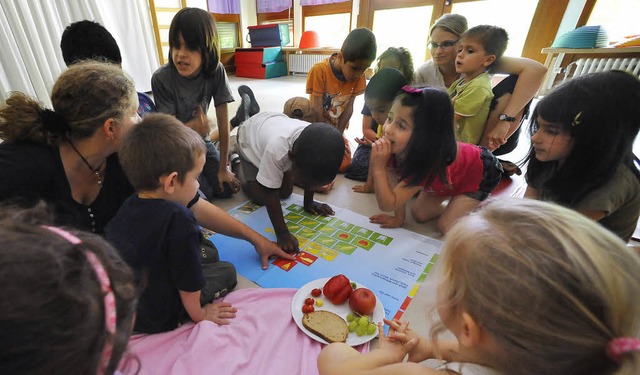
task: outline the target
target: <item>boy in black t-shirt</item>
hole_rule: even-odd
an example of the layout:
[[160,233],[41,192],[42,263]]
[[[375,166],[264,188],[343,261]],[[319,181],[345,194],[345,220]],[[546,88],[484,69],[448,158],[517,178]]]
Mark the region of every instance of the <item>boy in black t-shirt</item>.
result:
[[137,192],[124,203],[106,228],[107,239],[117,247],[123,257],[144,281],[147,286],[140,297],[134,331],[145,333],[154,333],[172,330],[189,318],[195,322],[210,320],[220,325],[229,324],[227,319],[235,317],[236,310],[229,303],[219,302],[212,303],[213,299],[223,295],[237,284],[235,268],[230,263],[219,260],[215,246],[203,246],[203,236],[192,212],[187,207],[196,195],[199,185],[197,179],[203,168],[206,150],[202,138],[194,131],[184,126],[172,116],[159,114],[150,114],[138,125],[129,130],[122,142],[119,158],[127,176]]

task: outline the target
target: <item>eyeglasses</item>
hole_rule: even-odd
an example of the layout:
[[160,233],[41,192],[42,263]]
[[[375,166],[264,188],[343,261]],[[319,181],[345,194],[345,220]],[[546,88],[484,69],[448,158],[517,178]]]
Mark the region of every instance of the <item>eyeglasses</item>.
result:
[[447,49],[453,47],[459,40],[459,39],[454,41],[452,40],[446,40],[440,43],[434,42],[432,41],[428,43],[429,48],[432,49],[436,49],[439,47],[443,49]]

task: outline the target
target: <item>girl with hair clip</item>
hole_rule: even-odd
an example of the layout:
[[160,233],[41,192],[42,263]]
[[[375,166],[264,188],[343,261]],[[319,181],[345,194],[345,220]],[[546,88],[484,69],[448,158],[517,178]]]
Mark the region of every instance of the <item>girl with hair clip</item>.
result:
[[2,274],[0,312],[0,374],[39,374],[48,373],[71,374],[113,374],[125,352],[135,316],[137,296],[137,290],[132,272],[108,243],[96,235],[45,225],[49,220],[44,218],[44,203],[32,210],[24,211],[3,210],[0,214],[0,267]]
[[[230,126],[227,103],[234,101],[225,70],[220,60],[220,46],[216,24],[211,14],[199,8],[183,8],[173,17],[169,30],[169,48],[168,63],[159,68],[152,76],[152,90],[158,111],[172,115],[200,134],[205,139],[207,146],[207,156],[205,166],[200,178],[201,190],[207,199],[217,198],[228,198],[239,191],[240,184],[236,177],[227,166],[228,159]],[[210,126],[206,115],[213,98],[217,122],[217,130],[210,136]],[[210,140],[219,140],[220,152]]]
[[[369,192],[374,188],[379,208],[384,211],[395,211],[395,215],[379,214],[370,217],[370,221],[386,228],[400,227],[405,221],[405,203],[419,193],[411,208],[412,218],[421,223],[438,217],[438,229],[445,233],[457,219],[469,213],[488,197],[500,180],[502,169],[497,159],[486,148],[455,141],[453,122],[454,118],[453,106],[446,92],[436,88],[417,88],[404,86],[400,94],[395,98],[384,127],[384,136],[373,144],[370,169],[372,180],[363,186],[354,186],[354,192]],[[443,209],[442,204],[448,198],[448,204]]]
[[[629,375],[640,373],[640,276],[640,256],[611,233],[587,218],[561,206],[533,200],[506,199],[493,201],[474,213],[458,221],[448,233],[438,266],[437,311],[441,322],[431,327],[430,338],[424,337],[409,328],[409,322],[384,320],[390,327],[388,336],[382,334],[377,348],[366,354],[360,354],[345,344],[332,344],[323,349],[318,358],[319,373],[323,375],[344,374],[379,374],[550,375],[554,374]],[[431,358],[446,360],[434,370],[418,363]],[[439,336],[446,328],[456,337],[453,341],[438,340]],[[385,332],[380,322],[380,332]]]
[[551,201],[570,207],[603,225],[625,241],[629,241],[636,227],[640,211],[640,174],[634,162],[633,144],[640,127],[640,80],[628,73],[621,70],[590,74],[570,80],[548,93],[535,107],[531,129],[531,148],[526,160],[528,164],[526,176],[528,186],[525,197]]

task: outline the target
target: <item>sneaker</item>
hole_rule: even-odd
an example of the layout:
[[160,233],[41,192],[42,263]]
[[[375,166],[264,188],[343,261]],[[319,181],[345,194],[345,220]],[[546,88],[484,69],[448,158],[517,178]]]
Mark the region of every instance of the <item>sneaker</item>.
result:
[[241,85],[238,89],[241,99],[241,105],[239,106],[235,116],[230,120],[231,129],[235,128],[241,124],[249,118],[259,112],[260,108],[251,89],[245,85]]

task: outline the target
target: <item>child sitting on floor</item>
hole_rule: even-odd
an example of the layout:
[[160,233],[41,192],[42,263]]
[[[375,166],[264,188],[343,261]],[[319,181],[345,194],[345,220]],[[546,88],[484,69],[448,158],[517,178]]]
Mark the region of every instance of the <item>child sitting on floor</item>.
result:
[[253,95],[243,95],[241,105],[234,120],[241,124],[238,129],[238,151],[241,161],[238,173],[245,194],[255,203],[266,206],[279,245],[285,252],[298,252],[298,242],[294,235],[290,233],[284,221],[280,200],[289,197],[292,192],[294,183],[304,187],[304,208],[309,214],[330,215],[334,213],[330,206],[314,201],[314,191],[334,180],[344,153],[344,142],[340,133],[336,128],[324,123],[310,123],[289,117],[283,113],[269,112],[261,112],[250,117],[247,109],[253,106],[248,102]]
[[556,202],[572,208],[598,222],[628,242],[636,227],[640,213],[640,173],[634,162],[633,145],[640,127],[640,79],[626,72],[618,70],[585,75],[571,80],[556,88],[542,98],[535,108],[531,128],[531,149],[527,157],[528,163],[526,175],[528,186],[525,197]]
[[[196,195],[199,186],[198,177],[204,165],[206,149],[201,137],[172,116],[160,114],[148,115],[139,125],[132,128],[123,140],[119,157],[124,171],[137,192],[124,203],[106,228],[107,238],[116,246],[124,258],[140,277],[146,277],[146,287],[140,298],[134,331],[144,333],[154,333],[172,330],[188,318],[197,323],[206,319],[221,325],[230,323],[227,319],[235,317],[235,309],[228,303],[212,301],[234,288],[237,282],[235,267],[231,264],[220,260],[214,246],[204,246],[203,236],[192,212],[187,207]],[[171,150],[171,155],[167,156],[167,150]]]
[[[371,31],[365,28],[358,28],[351,31],[345,39],[339,53],[334,54],[327,59],[313,65],[307,77],[306,86],[306,93],[310,95],[313,113],[315,117],[314,121],[325,122],[335,126],[343,135],[353,112],[353,105],[355,97],[363,93],[366,85],[365,71],[375,59],[377,49],[375,36]],[[340,166],[340,172],[345,172],[351,161],[351,152],[348,141],[344,137],[345,149],[343,161]]]
[[[390,228],[402,226],[405,219],[405,203],[420,192],[411,208],[412,218],[421,223],[438,217],[438,227],[444,234],[457,219],[469,213],[487,198],[500,181],[502,168],[490,151],[482,147],[455,141],[453,126],[453,108],[447,93],[442,90],[428,87],[416,88],[405,86],[393,103],[384,127],[384,136],[373,144],[370,169],[370,178],[364,186],[354,186],[353,190],[357,192],[371,192],[374,187],[379,208],[384,211],[395,211],[395,217],[383,213],[370,217],[370,221]],[[443,208],[442,203],[449,198],[447,206]]]
[[490,109],[491,102],[493,95],[490,76],[486,71],[502,56],[507,46],[508,38],[505,30],[496,26],[482,25],[471,28],[461,35],[456,60],[456,72],[463,74],[460,78],[452,83],[448,90],[454,104],[456,127],[456,140],[472,144],[478,144],[481,139]]
[[[377,348],[366,354],[360,354],[344,343],[332,344],[323,349],[318,359],[319,372],[323,375],[346,374],[374,374],[553,375],[557,374],[630,375],[640,373],[640,281],[640,256],[612,234],[587,218],[561,206],[533,200],[506,199],[494,201],[456,223],[447,236],[438,268],[441,280],[437,289],[437,310],[441,323],[432,327],[430,340],[411,330],[407,322],[384,320],[390,327],[388,336],[381,335]],[[437,357],[447,361],[435,369],[428,368],[418,362]],[[447,328],[455,337],[456,341],[442,341],[437,338]],[[408,354],[408,362],[402,361]]]
[[0,292],[2,299],[0,308],[0,374],[113,374],[125,352],[135,315],[137,296],[133,273],[108,243],[98,235],[45,225],[54,221],[41,202],[33,209],[16,211],[5,208],[0,211],[0,263],[1,273]]

